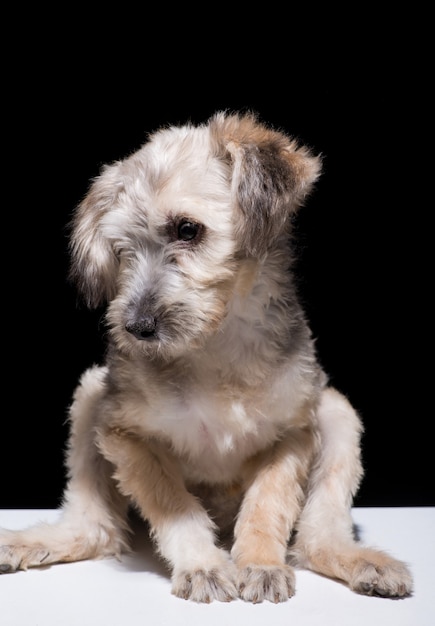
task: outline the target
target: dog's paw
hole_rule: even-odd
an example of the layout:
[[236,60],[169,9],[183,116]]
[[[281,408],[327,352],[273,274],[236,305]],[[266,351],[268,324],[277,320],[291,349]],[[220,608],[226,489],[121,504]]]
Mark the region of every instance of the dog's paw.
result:
[[224,602],[228,602],[238,597],[237,589],[235,583],[234,571],[230,565],[223,567],[216,567],[209,569],[197,569],[190,571],[182,571],[173,575],[172,582],[172,593],[181,598],[203,603],[209,603],[215,600]]
[[295,577],[293,569],[289,566],[285,565],[279,566],[271,566],[249,565],[239,571],[237,582],[240,597],[246,601],[257,603],[267,600],[276,603],[286,601],[295,594]]
[[413,581],[412,576],[407,566],[402,562],[392,558],[385,556],[375,562],[362,560],[356,566],[349,584],[351,589],[360,594],[393,598],[401,598],[406,597],[412,594],[413,586]]
[[25,570],[31,567],[37,567],[43,565],[49,555],[49,551],[45,547],[41,546],[9,545],[0,545],[0,574],[11,573],[21,570]]

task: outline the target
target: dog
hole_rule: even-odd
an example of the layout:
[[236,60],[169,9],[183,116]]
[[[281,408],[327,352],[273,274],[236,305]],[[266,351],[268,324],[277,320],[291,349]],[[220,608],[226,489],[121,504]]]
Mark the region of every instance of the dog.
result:
[[395,598],[412,595],[413,581],[409,566],[380,550],[362,545],[355,536],[350,509],[363,476],[361,449],[362,420],[346,397],[330,385],[317,356],[314,340],[297,292],[294,216],[305,203],[322,171],[322,158],[293,137],[260,120],[256,112],[231,112],[218,110],[204,123],[161,127],[148,136],[142,147],[122,160],[104,166],[73,214],[69,225],[70,277],[88,308],[104,307],[108,346],[103,364],[89,367],[78,382],[68,412],[70,431],[66,453],[67,480],[59,521],[16,531],[4,529],[0,532],[0,570],[4,573],[50,564],[121,555],[130,549],[132,510],[146,522],[156,550],[171,572],[172,594],[204,604],[212,601],[285,602],[295,594],[295,570],[301,567],[344,582],[355,593]]

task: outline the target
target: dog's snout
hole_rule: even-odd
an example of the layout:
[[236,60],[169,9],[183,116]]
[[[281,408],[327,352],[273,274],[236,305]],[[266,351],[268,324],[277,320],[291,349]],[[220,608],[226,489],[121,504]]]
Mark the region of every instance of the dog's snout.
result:
[[125,326],[126,330],[139,340],[145,340],[154,338],[157,326],[156,318],[152,315],[147,313],[142,315],[139,319],[135,319],[134,321],[128,321]]

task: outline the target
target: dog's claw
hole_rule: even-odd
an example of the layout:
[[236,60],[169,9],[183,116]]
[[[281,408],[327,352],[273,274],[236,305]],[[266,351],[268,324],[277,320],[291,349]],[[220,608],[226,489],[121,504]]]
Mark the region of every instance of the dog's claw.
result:
[[0,574],[7,573],[11,573],[13,570],[14,572],[12,565],[7,563],[2,563],[4,564],[0,564]]

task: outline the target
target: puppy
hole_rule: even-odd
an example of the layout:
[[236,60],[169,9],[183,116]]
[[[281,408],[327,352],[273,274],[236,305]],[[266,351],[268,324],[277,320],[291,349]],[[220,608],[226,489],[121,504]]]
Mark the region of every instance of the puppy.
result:
[[[68,476],[60,520],[19,531],[0,531],[0,566],[2,573],[62,562],[118,555],[129,549],[129,509],[135,509],[148,524],[158,552],[171,569],[173,594],[199,602],[242,600],[283,602],[295,594],[295,567],[306,568],[345,582],[356,593],[393,597],[410,596],[413,584],[408,566],[380,551],[359,545],[353,535],[351,505],[363,474],[360,456],[361,420],[346,398],[330,386],[316,358],[314,342],[298,297],[292,270],[292,218],[308,196],[321,171],[321,160],[288,136],[260,122],[255,114],[218,112],[203,125],[161,128],[129,158],[104,167],[75,213],[71,225],[71,276],[89,308],[107,304],[108,349],[105,364],[89,368],[80,379],[69,411],[70,431],[66,461]],[[228,551],[220,539],[230,536]]]

